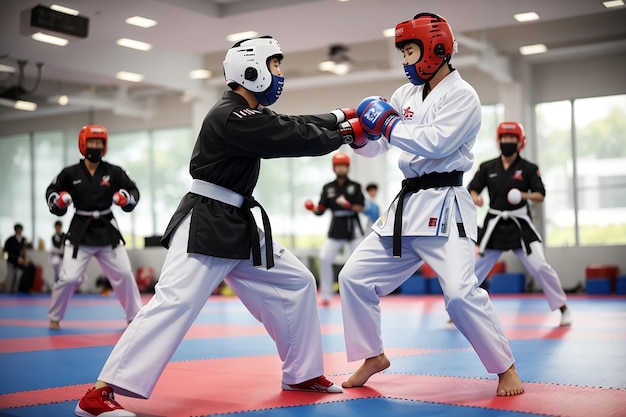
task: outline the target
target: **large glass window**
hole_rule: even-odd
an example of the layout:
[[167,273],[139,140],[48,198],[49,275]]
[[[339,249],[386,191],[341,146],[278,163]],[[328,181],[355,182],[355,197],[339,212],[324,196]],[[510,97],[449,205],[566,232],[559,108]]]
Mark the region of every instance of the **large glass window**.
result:
[[[194,140],[189,127],[151,131],[139,131],[110,134],[106,161],[121,166],[137,184],[141,194],[141,200],[136,209],[129,214],[114,206],[115,216],[129,248],[144,247],[144,237],[162,234],[180,199],[189,188],[190,180],[188,166]],[[24,223],[24,235],[31,241],[36,249],[42,241],[44,249],[49,249],[51,237],[54,231],[54,221],[60,218],[49,213],[45,199],[45,190],[52,180],[65,166],[77,163],[81,156],[77,148],[77,134],[72,134],[67,138],[62,131],[53,131],[0,137],[0,189],[4,198],[0,198],[0,237],[5,239],[13,233],[13,225],[17,222]],[[65,231],[69,226],[73,209],[61,218]]]
[[[60,219],[63,223],[63,230],[67,231],[72,214],[66,214],[62,219],[50,213],[45,198],[45,191],[54,178],[64,168],[64,137],[62,132],[58,131],[51,132],[39,132],[34,134],[34,163],[33,167],[34,181],[34,185],[33,202],[35,223],[33,233],[37,238],[37,242],[42,241],[45,248],[48,249],[51,247],[51,238],[54,233],[54,222]],[[29,204],[29,200],[24,200],[24,204]]]
[[152,131],[152,153],[150,183],[150,189],[153,194],[151,198],[153,203],[150,207],[154,221],[153,234],[158,236],[163,234],[171,217],[184,194],[190,189],[191,179],[189,172],[189,163],[195,139],[190,128],[175,128]]
[[0,198],[0,233],[2,237],[2,245],[9,236],[14,234],[13,227],[15,223],[22,223],[24,227],[24,236],[31,242],[36,239],[33,228],[31,199],[33,190],[32,171],[31,138],[29,134],[20,134],[5,137],[0,140],[0,190],[2,190],[2,198]]
[[544,236],[548,246],[626,244],[626,95],[618,95],[539,104],[536,106],[538,158],[547,192],[545,203],[546,231]]

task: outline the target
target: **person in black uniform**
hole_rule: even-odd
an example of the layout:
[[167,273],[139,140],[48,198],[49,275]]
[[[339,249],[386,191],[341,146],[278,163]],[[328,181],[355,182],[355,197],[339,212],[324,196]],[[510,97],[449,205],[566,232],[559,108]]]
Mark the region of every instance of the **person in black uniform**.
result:
[[[5,288],[6,292],[11,293],[15,292],[15,289],[21,293],[27,294],[31,292],[35,277],[35,265],[28,259],[26,249],[32,249],[32,245],[28,241],[23,235],[23,225],[17,222],[14,226],[14,235],[8,238],[5,242],[3,250],[7,255],[7,278],[5,284]],[[18,282],[18,272],[22,272],[20,273]]]
[[348,178],[350,159],[348,155],[340,152],[333,156],[332,161],[333,168],[337,179],[324,185],[317,206],[310,200],[305,201],[305,207],[317,215],[323,215],[327,209],[332,211],[332,218],[328,232],[328,237],[320,252],[320,291],[321,305],[328,306],[334,292],[334,274],[332,264],[335,258],[342,248],[348,245],[351,253],[363,238],[363,230],[360,224],[358,213],[364,210],[365,198],[360,184]]
[[50,256],[50,262],[54,272],[54,284],[59,280],[63,257],[63,253],[65,244],[66,235],[62,229],[63,226],[61,221],[57,220],[54,224],[55,232],[52,236],[51,239],[52,246],[49,252]]
[[[323,376],[323,357],[319,314],[316,301],[316,284],[312,273],[290,252],[272,238],[270,223],[265,212],[252,195],[259,176],[261,159],[321,155],[330,153],[346,142],[360,147],[367,139],[360,128],[354,109],[334,110],[330,114],[291,116],[276,113],[267,108],[279,98],[285,82],[279,67],[283,56],[277,41],[269,36],[237,42],[227,53],[223,65],[226,83],[230,88],[206,115],[191,156],[190,173],[193,179],[190,191],[183,197],[164,234],[162,242],[168,251],[153,297],[124,332],[105,364],[94,386],[77,404],[75,411],[78,416],[96,416],[113,410],[116,416],[135,416],[113,400],[113,392],[135,397],[148,398],[169,360],[215,288],[225,280],[256,319],[262,323],[275,343],[282,362],[282,390],[336,393],[343,391]],[[258,228],[252,212],[258,210],[263,221],[263,229]]]
[[48,316],[51,330],[58,330],[70,299],[84,279],[86,269],[91,258],[95,257],[104,273],[108,278],[125,312],[126,320],[131,322],[141,307],[141,299],[128,256],[123,245],[124,240],[119,230],[111,209],[112,204],[119,205],[125,213],[132,211],[139,200],[139,190],[123,169],[117,166],[101,160],[106,153],[108,144],[108,133],[105,127],[97,125],[87,125],[82,128],[78,137],[79,150],[84,157],[79,163],[65,168],[56,176],[46,190],[46,198],[50,212],[58,216],[63,216],[68,210],[68,206],[73,203],[76,209],[67,234],[67,243],[64,250],[63,263],[59,279],[53,286]]
[[479,256],[476,262],[475,269],[479,284],[483,282],[494,265],[504,251],[512,250],[530,274],[536,279],[543,290],[551,310],[561,309],[560,327],[572,325],[572,317],[566,303],[566,296],[557,273],[546,261],[540,235],[532,223],[528,200],[538,204],[544,201],[545,189],[538,166],[519,156],[526,142],[523,126],[516,122],[504,122],[499,124],[497,131],[497,141],[502,153],[499,157],[482,163],[468,187],[474,203],[480,207],[484,202],[480,194],[486,186],[489,196],[489,209],[482,227],[479,231]]

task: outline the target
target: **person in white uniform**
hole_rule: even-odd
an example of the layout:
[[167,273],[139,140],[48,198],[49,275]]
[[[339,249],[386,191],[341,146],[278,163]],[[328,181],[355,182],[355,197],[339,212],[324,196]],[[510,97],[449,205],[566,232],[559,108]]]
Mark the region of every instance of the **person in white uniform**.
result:
[[[275,113],[267,107],[279,99],[285,81],[279,68],[283,55],[278,42],[269,36],[237,42],[227,53],[223,64],[226,83],[230,88],[206,115],[190,160],[191,190],[183,197],[164,234],[162,244],[169,249],[153,297],[126,330],[112,351],[94,385],[77,404],[75,411],[78,416],[136,416],[114,400],[114,392],[133,397],[148,398],[165,367],[215,288],[225,280],[256,319],[262,323],[275,343],[282,363],[282,389],[339,394],[343,390],[324,377],[320,319],[317,303],[315,278],[298,258],[273,239],[267,214],[251,195],[259,177],[261,158],[270,158],[326,155],[346,143],[360,144],[366,140],[354,109],[337,109],[321,115],[291,116]],[[264,229],[257,227],[252,209],[259,209]]]
[[444,18],[431,13],[419,13],[413,19],[397,24],[395,34],[395,45],[403,54],[403,65],[409,82],[396,90],[389,101],[375,97],[365,98],[356,109],[364,131],[370,134],[385,136],[377,140],[370,140],[355,152],[366,157],[380,155],[394,146],[402,150],[398,164],[405,177],[400,193],[348,260],[339,275],[339,280],[347,356],[348,361],[364,360],[363,364],[342,384],[344,388],[361,387],[373,375],[389,367],[391,362],[385,354],[381,335],[380,298],[392,292],[426,261],[437,274],[443,291],[446,309],[462,333],[471,343],[488,372],[498,374],[497,396],[520,395],[524,390],[515,368],[515,361],[508,342],[486,291],[479,287],[474,271],[477,228],[477,213],[469,193],[462,185],[462,174],[471,169],[473,160],[472,148],[481,124],[481,106],[476,92],[449,63],[456,46],[450,26]]
[[123,307],[127,322],[132,321],[142,306],[141,298],[121,234],[111,208],[113,204],[120,206],[124,212],[131,212],[135,207],[140,197],[138,188],[122,168],[102,160],[108,149],[108,131],[103,125],[87,125],[82,128],[78,137],[79,150],[84,157],[79,163],[65,168],[56,176],[46,190],[46,199],[51,213],[62,217],[67,211],[70,205],[74,204],[75,212],[68,230],[59,280],[54,283],[51,296],[51,303],[48,315],[50,329],[58,330],[72,296],[84,280],[86,270],[91,259],[95,258],[110,282],[115,294]]
[[489,195],[489,209],[482,228],[479,232],[479,254],[475,270],[479,283],[483,282],[503,252],[511,249],[530,274],[537,280],[545,295],[551,310],[559,309],[561,313],[560,326],[570,326],[573,320],[566,303],[566,296],[557,273],[546,261],[541,237],[532,222],[528,200],[538,204],[544,201],[545,189],[538,166],[519,156],[527,141],[523,127],[519,122],[502,122],[497,129],[497,142],[502,154],[499,157],[482,163],[468,187],[474,203],[480,208],[484,203],[481,193],[486,187]]

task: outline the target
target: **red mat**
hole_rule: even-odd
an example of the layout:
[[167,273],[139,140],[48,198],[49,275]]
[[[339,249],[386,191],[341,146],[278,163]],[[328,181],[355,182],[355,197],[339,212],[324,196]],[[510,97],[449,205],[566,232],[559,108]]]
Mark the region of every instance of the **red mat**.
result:
[[[230,413],[324,403],[371,397],[377,397],[409,400],[568,417],[600,416],[605,417],[623,417],[626,404],[626,392],[620,390],[525,382],[525,392],[522,396],[506,397],[496,397],[495,392],[497,384],[496,379],[480,379],[419,375],[379,374],[372,377],[366,387],[345,390],[344,394],[322,394],[282,391],[280,387],[280,362],[276,354],[258,357],[207,360],[170,363],[158,383],[152,396],[148,401],[118,396],[119,403],[142,416],[165,416],[170,417]],[[89,385],[74,386],[19,393],[0,396],[0,408],[6,408],[75,400],[80,399]],[[327,374],[335,383],[341,383],[358,367],[360,363],[347,364],[344,353],[325,355]],[[389,349],[387,355],[395,357],[426,352],[411,349]]]

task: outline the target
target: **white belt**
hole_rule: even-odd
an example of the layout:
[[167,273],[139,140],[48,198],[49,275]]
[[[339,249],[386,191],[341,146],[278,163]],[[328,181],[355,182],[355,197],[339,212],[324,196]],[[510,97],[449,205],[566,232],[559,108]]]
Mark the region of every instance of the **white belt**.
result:
[[104,216],[111,213],[112,212],[111,208],[101,211],[94,211],[76,210],[75,213],[81,216],[85,216],[95,218],[93,219],[98,219],[99,217]]
[[[497,223],[502,219],[503,220],[510,219],[514,221],[520,230],[520,235],[522,235],[521,230],[521,226],[518,219],[524,220],[539,238],[540,236],[527,213],[527,207],[525,206],[514,210],[502,210],[502,211],[491,208],[488,211],[488,213],[496,215],[496,217],[490,219],[487,225],[479,247],[479,254],[482,255]],[[523,236],[521,236],[522,243],[522,247],[526,253],[526,246],[524,245]]]
[[244,201],[244,197],[241,195],[221,186],[208,182],[197,179],[193,179],[191,186],[191,192],[240,208]]
[[332,214],[333,217],[350,217],[354,216],[355,212],[351,210],[334,210]]

